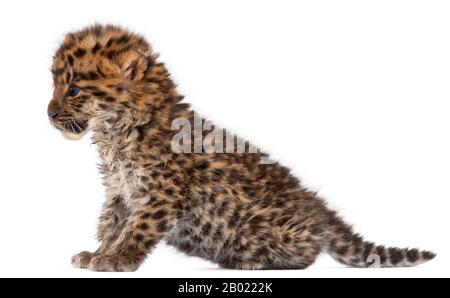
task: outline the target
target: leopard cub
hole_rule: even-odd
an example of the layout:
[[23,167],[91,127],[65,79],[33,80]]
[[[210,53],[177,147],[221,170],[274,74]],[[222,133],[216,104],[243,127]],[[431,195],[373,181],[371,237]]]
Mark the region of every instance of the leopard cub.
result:
[[[95,271],[135,271],[159,241],[163,240],[189,255],[202,257],[225,268],[242,269],[303,269],[312,264],[321,252],[327,252],[339,262],[350,266],[361,267],[377,266],[388,267],[417,265],[433,258],[434,253],[412,249],[387,248],[364,240],[314,193],[304,188],[285,166],[269,161],[267,155],[228,133],[215,134],[207,147],[203,141],[216,129],[202,120],[184,103],[166,69],[143,38],[118,27],[96,25],[67,35],[55,55],[52,68],[54,87],[53,97],[48,107],[48,115],[52,124],[69,138],[78,139],[90,130],[101,159],[100,168],[106,188],[106,199],[98,227],[99,248],[94,252],[82,252],[72,257],[72,264],[79,268],[88,268]],[[190,125],[176,125],[179,119]],[[226,145],[226,150],[211,150]]]

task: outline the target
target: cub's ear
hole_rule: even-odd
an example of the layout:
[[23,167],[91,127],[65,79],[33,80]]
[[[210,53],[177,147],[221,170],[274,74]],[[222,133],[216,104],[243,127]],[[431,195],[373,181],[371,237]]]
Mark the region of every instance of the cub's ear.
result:
[[126,51],[120,53],[114,57],[114,62],[118,67],[121,74],[125,82],[139,82],[143,77],[148,67],[151,56],[151,49],[134,49]]

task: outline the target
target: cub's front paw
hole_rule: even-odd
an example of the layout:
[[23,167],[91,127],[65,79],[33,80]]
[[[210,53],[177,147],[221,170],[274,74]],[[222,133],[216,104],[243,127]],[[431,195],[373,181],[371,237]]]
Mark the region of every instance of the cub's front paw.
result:
[[139,267],[142,260],[141,258],[134,255],[115,255],[109,256],[103,255],[99,255],[92,258],[88,268],[93,271],[121,272],[129,272],[136,271]]
[[71,258],[71,264],[76,268],[88,268],[92,258],[96,255],[95,254],[87,251],[84,251],[80,253],[75,255]]

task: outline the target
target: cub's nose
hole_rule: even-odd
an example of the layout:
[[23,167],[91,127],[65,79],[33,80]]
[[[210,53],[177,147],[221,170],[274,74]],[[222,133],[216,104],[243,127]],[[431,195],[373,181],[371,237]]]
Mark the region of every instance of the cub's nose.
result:
[[51,102],[48,107],[48,114],[49,118],[54,119],[56,119],[61,113],[61,109],[60,107],[57,103]]
[[57,110],[53,111],[49,112],[51,111],[48,112],[49,117],[53,119],[57,118],[58,117],[60,113],[60,109],[58,108]]

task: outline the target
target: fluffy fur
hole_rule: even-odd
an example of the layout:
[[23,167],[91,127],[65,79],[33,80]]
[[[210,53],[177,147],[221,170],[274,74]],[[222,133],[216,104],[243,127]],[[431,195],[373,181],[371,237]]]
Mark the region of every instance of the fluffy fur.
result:
[[[172,130],[172,122],[178,118],[188,119],[194,128],[194,112],[182,100],[164,65],[159,62],[144,38],[117,27],[96,25],[67,35],[55,56],[52,70],[55,89],[48,111],[52,124],[70,138],[79,138],[88,130],[92,130],[92,140],[97,145],[101,160],[101,170],[106,188],[106,200],[100,219],[98,234],[101,244],[97,251],[79,253],[71,259],[74,266],[99,271],[135,271],[157,243],[163,239],[187,254],[202,257],[227,268],[242,269],[303,269],[312,264],[320,252],[327,252],[341,263],[358,267],[378,266],[389,267],[417,265],[433,258],[434,253],[412,249],[388,248],[364,241],[314,193],[305,189],[287,168],[277,163],[261,163],[267,156],[259,151],[239,153],[235,144],[233,153],[176,153],[170,144],[179,130]],[[196,150],[194,136],[188,146]],[[203,131],[201,137],[206,136],[212,129]]]

